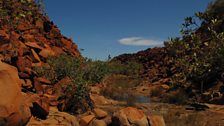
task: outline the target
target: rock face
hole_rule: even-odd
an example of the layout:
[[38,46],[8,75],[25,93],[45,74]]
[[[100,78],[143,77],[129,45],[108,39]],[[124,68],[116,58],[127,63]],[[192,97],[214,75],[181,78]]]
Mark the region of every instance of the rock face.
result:
[[147,118],[143,111],[137,109],[132,107],[128,107],[123,109],[122,109],[119,111],[113,114],[112,123],[113,126],[147,126],[149,125],[148,122]]
[[18,73],[16,72],[16,68],[13,67],[4,63],[0,62],[0,125],[3,126],[14,126],[12,125],[18,126],[22,126],[27,123],[27,122],[31,116],[29,108],[29,106],[25,104],[27,103],[23,103],[24,99],[20,90],[19,83]]

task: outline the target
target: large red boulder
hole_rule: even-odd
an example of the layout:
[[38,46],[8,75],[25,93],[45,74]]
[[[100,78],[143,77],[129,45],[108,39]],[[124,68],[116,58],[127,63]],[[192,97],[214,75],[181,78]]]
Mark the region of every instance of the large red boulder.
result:
[[19,80],[18,73],[15,67],[13,67],[0,61],[0,125],[3,126],[21,126],[25,125],[31,116],[30,112],[29,107],[25,102],[24,104],[24,98],[21,92],[20,85],[21,85],[21,81]]
[[127,126],[147,126],[149,125],[148,122],[147,118],[143,111],[136,108],[131,107],[127,107],[127,108],[122,109],[118,111],[113,114],[112,122],[114,125]]

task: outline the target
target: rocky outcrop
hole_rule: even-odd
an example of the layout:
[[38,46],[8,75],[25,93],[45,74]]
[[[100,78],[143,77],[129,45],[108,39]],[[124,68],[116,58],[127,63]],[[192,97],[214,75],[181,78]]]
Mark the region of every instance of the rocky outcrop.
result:
[[27,123],[27,122],[31,116],[31,115],[28,103],[24,102],[25,98],[23,96],[21,92],[20,85],[21,85],[20,82],[16,68],[1,62],[0,60],[0,125],[3,126],[22,126]]

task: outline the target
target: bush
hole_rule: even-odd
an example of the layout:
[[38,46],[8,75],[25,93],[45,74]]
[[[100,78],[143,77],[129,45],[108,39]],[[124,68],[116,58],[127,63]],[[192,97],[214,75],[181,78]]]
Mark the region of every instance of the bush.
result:
[[[36,72],[37,70],[38,76],[43,76],[50,80],[55,84],[56,83],[60,80],[66,77],[69,77],[72,81],[71,83],[67,85],[66,89],[63,94],[62,93],[58,100],[60,101],[59,108],[61,111],[65,111],[73,113],[82,112],[86,112],[89,107],[93,107],[89,96],[89,90],[87,86],[87,82],[83,77],[83,65],[84,61],[83,59],[70,56],[66,55],[61,55],[57,57],[52,57],[47,60],[47,62],[49,65],[48,67],[36,68]],[[78,109],[81,108],[81,111]]]
[[107,63],[108,62],[98,61],[86,60],[86,61],[85,65],[86,64],[84,68],[84,74],[83,76],[85,80],[92,84],[99,83],[102,81],[105,76],[109,74],[109,67]]
[[112,61],[108,63],[110,69],[110,73],[114,74],[118,74],[125,75],[133,77],[138,78],[141,73],[143,70],[143,66],[140,64],[136,62],[132,62],[122,63],[119,61]]
[[[182,31],[183,36],[180,38],[171,39],[166,45],[169,52],[175,62],[176,67],[178,70],[173,78],[174,82],[178,85],[184,85],[189,82],[195,85],[191,86],[198,88],[203,92],[203,90],[211,86],[210,84],[218,79],[224,71],[224,28],[222,29],[224,25],[224,19],[223,17],[224,11],[219,10],[220,6],[223,8],[224,4],[220,4],[216,5],[221,1],[219,0],[214,3],[210,5],[209,9],[203,13],[202,12],[196,13],[194,17],[189,17],[185,19],[184,27]],[[202,25],[198,25],[199,22]]]
[[[136,86],[141,83],[142,80],[140,79],[139,74],[141,70],[141,66],[136,63],[132,63],[122,64],[119,62],[113,62],[93,61],[89,59],[77,58],[67,55],[60,55],[60,56],[47,59],[49,66],[40,68],[36,68],[35,70],[39,76],[43,76],[49,80],[54,84],[66,77],[69,77],[72,81],[72,83],[67,85],[66,89],[59,99],[60,103],[59,110],[66,111],[74,113],[87,111],[86,110],[93,105],[92,104],[89,96],[89,92],[88,85],[93,84],[104,82],[103,83],[107,84],[108,88],[104,90],[103,94],[107,95],[110,94],[109,98],[110,97],[114,98],[123,97],[123,93],[125,96],[124,90]],[[78,109],[81,108],[81,110]]]

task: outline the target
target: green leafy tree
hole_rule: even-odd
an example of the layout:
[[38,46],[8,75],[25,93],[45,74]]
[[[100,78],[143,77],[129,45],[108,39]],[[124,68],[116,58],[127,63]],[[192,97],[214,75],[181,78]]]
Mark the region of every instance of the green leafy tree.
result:
[[175,83],[183,86],[188,82],[193,83],[195,87],[200,87],[202,93],[206,87],[213,86],[209,84],[217,80],[224,71],[223,67],[224,65],[224,17],[223,19],[224,12],[223,10],[224,6],[224,2],[221,0],[217,0],[209,5],[208,9],[204,12],[199,12],[194,15],[196,16],[188,17],[186,18],[181,31],[182,35],[182,38],[172,38],[166,45],[166,46],[176,63],[176,67],[180,69],[174,77]]

